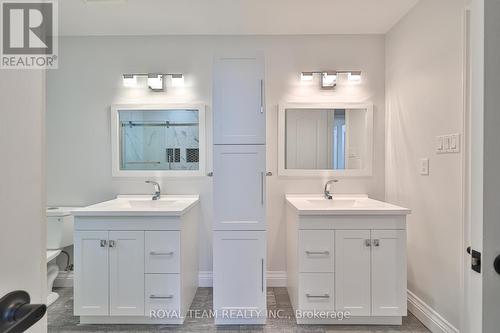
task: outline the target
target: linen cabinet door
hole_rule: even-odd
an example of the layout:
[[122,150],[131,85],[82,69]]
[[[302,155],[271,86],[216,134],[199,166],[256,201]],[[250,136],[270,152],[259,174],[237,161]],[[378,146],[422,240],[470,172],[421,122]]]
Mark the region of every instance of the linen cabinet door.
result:
[[260,318],[265,322],[265,317],[266,303],[266,283],[265,279],[266,259],[266,231],[214,231],[214,308],[217,312],[216,324],[231,322],[231,318],[223,318],[224,311],[243,311],[245,318],[235,318],[243,323]]
[[265,146],[251,145],[225,145],[223,146],[214,146],[214,168],[213,183],[214,193],[213,197],[214,203],[214,230],[266,230],[265,215]]
[[372,316],[405,316],[407,315],[406,258],[406,230],[371,230],[372,244],[372,270],[371,274],[372,286]]
[[109,291],[108,287],[109,275],[108,248],[108,231],[75,231],[74,236],[74,265],[75,269],[74,282],[74,314],[78,316],[105,316],[109,315]]
[[371,247],[370,230],[335,230],[335,285],[336,311],[349,311],[352,316],[371,316],[371,285],[370,281],[371,261]]
[[214,144],[265,144],[266,129],[265,122],[264,97],[264,59],[260,57],[224,57],[216,59],[214,68],[213,97],[214,137]]
[[144,315],[144,231],[109,231],[109,240],[110,280],[109,282],[110,290],[110,315]]

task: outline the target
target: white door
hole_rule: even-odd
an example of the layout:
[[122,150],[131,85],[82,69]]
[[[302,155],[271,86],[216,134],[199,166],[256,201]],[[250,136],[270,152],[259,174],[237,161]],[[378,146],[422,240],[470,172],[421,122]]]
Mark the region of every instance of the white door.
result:
[[371,316],[371,310],[370,276],[371,266],[371,239],[370,230],[335,230],[335,299],[335,311],[348,311],[353,316]]
[[110,291],[109,295],[110,299],[110,315],[144,315],[144,231],[109,231],[109,245],[110,277],[109,281]]
[[265,145],[222,145],[214,147],[213,177],[214,195],[214,230],[266,230],[265,219]]
[[471,34],[470,38],[471,64],[471,86],[470,168],[470,247],[481,254],[480,272],[476,272],[471,269],[472,262],[470,257],[466,268],[468,272],[468,291],[465,314],[468,318],[468,325],[464,331],[470,333],[482,332],[484,333],[497,332],[500,325],[500,318],[498,314],[500,306],[500,269],[495,270],[494,263],[500,253],[500,207],[499,203],[500,193],[500,153],[498,125],[500,121],[498,109],[500,98],[498,92],[500,67],[498,61],[500,54],[498,35],[500,20],[500,9],[498,0],[473,0],[471,8]]
[[84,316],[96,316],[109,314],[108,291],[109,272],[108,257],[108,231],[75,231],[74,238],[74,265],[75,269],[74,282],[74,314]]
[[298,109],[290,109],[286,111],[286,129],[288,138],[296,138],[293,140],[286,140],[286,169],[327,169],[331,167],[329,163],[329,156],[328,152],[331,151],[331,135],[329,132],[330,125],[329,120],[329,110],[308,110],[308,112]]
[[255,316],[257,311],[266,311],[266,283],[265,279],[266,257],[266,231],[214,231],[214,261],[213,265],[214,269],[214,308],[217,312],[233,309],[240,309],[246,311],[250,317]]
[[264,86],[264,59],[260,57],[224,57],[216,59],[214,68],[213,99],[214,144],[265,144],[265,136],[266,132],[265,125]]
[[406,259],[406,234],[405,230],[371,230],[372,246],[371,281],[372,305],[372,316],[407,316]]

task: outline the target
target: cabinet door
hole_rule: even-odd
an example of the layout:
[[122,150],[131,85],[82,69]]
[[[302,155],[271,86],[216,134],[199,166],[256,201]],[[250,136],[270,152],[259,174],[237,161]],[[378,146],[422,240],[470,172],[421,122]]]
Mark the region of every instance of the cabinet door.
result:
[[108,279],[109,275],[108,264],[108,231],[75,231],[74,236],[74,265],[75,269],[74,282],[74,314],[78,316],[102,316],[109,315],[108,290]]
[[214,230],[265,230],[265,160],[265,146],[260,145],[226,145],[222,146],[214,146],[214,173],[213,177],[214,195]]
[[335,281],[336,311],[349,311],[352,316],[371,316],[370,303],[371,305],[370,282],[371,243],[369,230],[335,230]]
[[406,268],[406,234],[405,230],[372,230],[371,234],[372,240],[372,270],[371,274],[372,286],[372,316],[405,316],[407,313]]
[[110,315],[144,315],[144,231],[110,231],[109,236],[110,250],[109,248],[110,271]]
[[262,311],[260,315],[265,315],[266,305],[266,283],[265,279],[266,255],[266,235],[264,231],[215,231],[214,234],[214,309],[220,314],[225,310],[251,310],[246,315],[250,317],[258,315],[256,311]]
[[216,59],[214,69],[213,102],[214,136],[214,144],[265,144],[265,136],[266,132],[265,125],[264,90],[264,61],[262,57],[226,57]]

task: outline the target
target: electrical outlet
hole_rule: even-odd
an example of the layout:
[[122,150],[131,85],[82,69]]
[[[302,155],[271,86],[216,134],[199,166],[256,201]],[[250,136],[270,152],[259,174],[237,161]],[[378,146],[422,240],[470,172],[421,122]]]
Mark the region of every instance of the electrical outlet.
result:
[[429,159],[427,158],[423,158],[421,159],[420,160],[420,164],[419,169],[420,175],[428,176],[429,174]]

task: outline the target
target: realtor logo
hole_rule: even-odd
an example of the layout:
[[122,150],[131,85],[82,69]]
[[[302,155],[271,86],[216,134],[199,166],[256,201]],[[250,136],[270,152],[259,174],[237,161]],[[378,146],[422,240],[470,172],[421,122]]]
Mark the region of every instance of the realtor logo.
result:
[[1,57],[0,68],[29,69],[40,69],[57,68],[57,48],[58,44],[57,37],[57,4],[55,0],[39,0],[23,1],[3,0],[1,3],[2,34],[1,32]]

